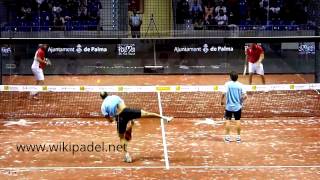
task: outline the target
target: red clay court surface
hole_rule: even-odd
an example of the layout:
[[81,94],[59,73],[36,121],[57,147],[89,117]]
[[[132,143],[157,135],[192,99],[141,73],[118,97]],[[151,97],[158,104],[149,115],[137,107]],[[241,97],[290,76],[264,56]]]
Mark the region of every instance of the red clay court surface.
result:
[[[69,152],[40,152],[18,153],[16,149],[16,144],[31,144],[58,143],[63,141],[75,144],[85,144],[105,142],[112,144],[118,144],[115,124],[109,124],[100,118],[23,118],[26,124],[15,125],[12,120],[3,119],[0,123],[0,179],[320,179],[320,117],[306,117],[243,118],[242,144],[238,144],[234,142],[228,144],[222,141],[224,130],[222,124],[202,117],[177,118],[169,124],[165,124],[170,169],[166,171],[165,166],[160,120],[156,119],[140,119],[133,130],[133,138],[130,148],[134,162],[130,164],[122,162],[123,154],[116,152],[78,152],[73,155]],[[46,85],[184,85],[200,85],[223,84],[229,76],[217,76],[210,76],[80,76],[46,76]],[[312,77],[304,75],[271,75],[267,77],[267,84],[290,83],[303,83],[312,82]],[[32,77],[26,76],[12,76],[5,78],[5,84],[33,84]],[[164,114],[170,113],[168,102],[164,108]],[[320,108],[318,95],[313,105]],[[240,81],[245,83],[245,79],[241,76]],[[218,120],[218,117],[206,117]],[[96,79],[100,79],[99,84]]]

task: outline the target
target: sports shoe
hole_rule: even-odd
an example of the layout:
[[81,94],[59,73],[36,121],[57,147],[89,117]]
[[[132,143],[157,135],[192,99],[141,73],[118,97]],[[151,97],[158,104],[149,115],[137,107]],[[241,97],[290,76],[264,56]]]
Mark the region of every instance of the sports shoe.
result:
[[230,136],[227,135],[226,137],[225,135],[224,142],[229,143],[231,142],[231,140]]
[[124,158],[124,162],[131,163],[132,163],[132,159],[130,155],[128,154],[130,153],[126,153]]
[[241,143],[241,138],[239,134],[236,138],[236,142],[239,143]]
[[165,116],[161,119],[165,120],[166,123],[169,123],[173,118],[174,117],[169,117]]

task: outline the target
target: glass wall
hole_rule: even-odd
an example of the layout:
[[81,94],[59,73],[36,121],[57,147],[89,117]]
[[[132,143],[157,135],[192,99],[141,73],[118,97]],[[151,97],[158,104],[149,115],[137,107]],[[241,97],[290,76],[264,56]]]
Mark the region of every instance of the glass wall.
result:
[[[149,73],[172,74],[214,74],[227,73],[232,70],[239,72],[243,72],[245,59],[245,47],[249,42],[240,41],[233,41],[222,39],[120,39],[106,40],[101,41],[95,40],[86,41],[84,40],[61,40],[48,41],[49,47],[46,54],[53,64],[45,69],[45,74],[50,75],[59,75],[72,74],[79,75],[102,74],[145,74]],[[294,42],[259,42],[263,48],[265,53],[264,67],[266,73],[315,73],[315,42]],[[2,74],[5,75],[32,75],[31,66],[39,43],[35,40],[27,40],[1,44]],[[160,69],[153,71],[145,67],[148,66],[160,66]]]

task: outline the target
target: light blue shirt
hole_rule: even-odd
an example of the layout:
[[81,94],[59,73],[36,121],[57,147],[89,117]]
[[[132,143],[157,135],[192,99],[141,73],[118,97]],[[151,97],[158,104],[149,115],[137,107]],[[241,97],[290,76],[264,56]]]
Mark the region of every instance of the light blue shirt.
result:
[[236,81],[237,82],[231,81],[230,81],[225,84],[226,106],[226,110],[234,112],[239,111],[242,107],[242,97],[246,94],[245,90],[240,82]]
[[107,96],[104,100],[101,106],[101,111],[104,116],[115,117],[113,116],[117,115],[117,108],[118,104],[122,103],[123,101],[120,97],[115,95],[110,95],[112,96]]
[[141,25],[141,17],[138,15],[132,15],[131,18],[132,26],[137,27]]

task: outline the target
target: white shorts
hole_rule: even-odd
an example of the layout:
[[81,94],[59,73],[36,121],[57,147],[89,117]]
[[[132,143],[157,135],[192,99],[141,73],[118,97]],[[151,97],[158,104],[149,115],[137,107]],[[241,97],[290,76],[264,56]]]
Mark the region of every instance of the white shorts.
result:
[[42,80],[43,82],[44,78],[44,74],[42,69],[40,68],[31,68],[34,75],[35,79],[39,81]]
[[260,75],[264,75],[263,63],[262,65],[262,63],[258,64],[259,63],[253,63],[249,62],[248,65],[248,72],[252,74],[255,73],[256,73]]

